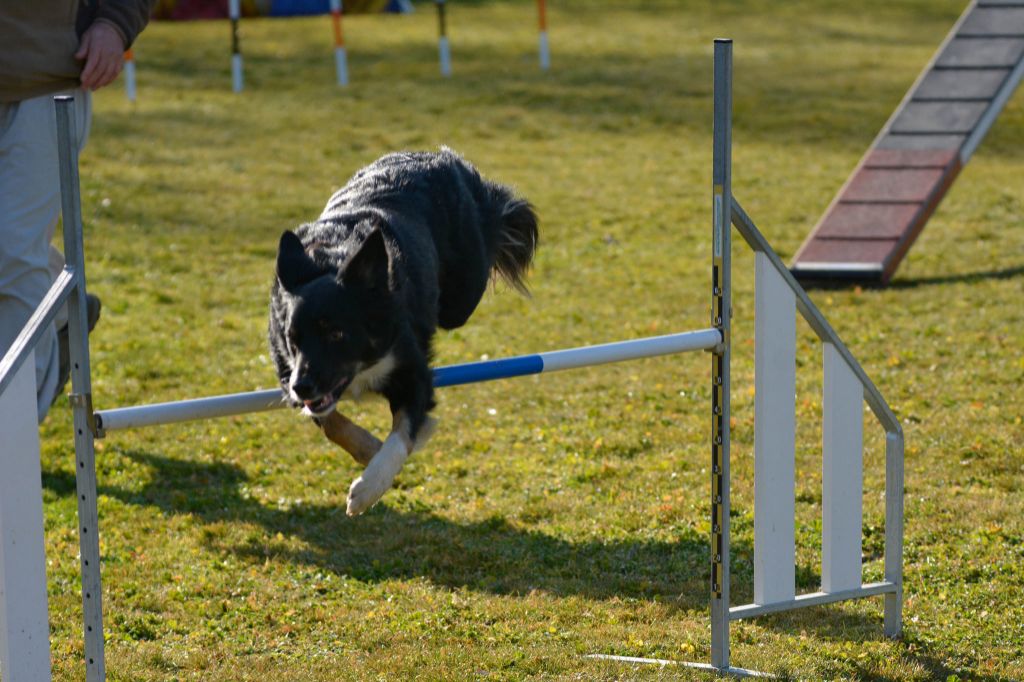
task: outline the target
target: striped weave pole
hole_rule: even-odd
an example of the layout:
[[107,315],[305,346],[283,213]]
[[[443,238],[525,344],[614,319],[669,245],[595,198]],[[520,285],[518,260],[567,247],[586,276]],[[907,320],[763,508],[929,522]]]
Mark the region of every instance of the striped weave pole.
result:
[[129,101],[134,103],[137,97],[136,74],[133,52],[130,48],[124,54],[124,70],[126,94]]
[[447,35],[446,6],[445,0],[436,0],[436,5],[438,14],[439,30],[439,53],[440,71],[442,76],[447,77],[451,77],[451,60],[450,47]]
[[548,70],[550,67],[550,51],[548,38],[546,5],[546,0],[538,0],[539,42],[539,61],[541,70]]
[[229,12],[231,24],[232,75],[232,84],[234,93],[241,92],[243,88],[243,80],[242,57],[240,49],[239,36],[240,4],[240,0],[229,0]]
[[343,5],[342,0],[331,0],[330,4],[334,35],[334,49],[337,79],[338,86],[347,86],[349,82],[347,59],[342,22]]
[[[721,344],[722,334],[717,328],[707,329],[542,353],[442,367],[434,369],[434,386],[440,388],[570,369],[685,352],[716,349]],[[97,412],[95,418],[101,433],[139,427],[259,412],[286,407],[281,389],[266,390],[115,409]]]

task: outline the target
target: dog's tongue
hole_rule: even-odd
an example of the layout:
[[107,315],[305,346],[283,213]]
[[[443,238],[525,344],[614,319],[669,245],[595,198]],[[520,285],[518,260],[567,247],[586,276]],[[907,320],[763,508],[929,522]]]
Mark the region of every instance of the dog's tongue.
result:
[[323,406],[330,398],[330,396],[325,396],[315,401],[308,400],[304,401],[305,407],[309,408],[314,411],[319,407]]

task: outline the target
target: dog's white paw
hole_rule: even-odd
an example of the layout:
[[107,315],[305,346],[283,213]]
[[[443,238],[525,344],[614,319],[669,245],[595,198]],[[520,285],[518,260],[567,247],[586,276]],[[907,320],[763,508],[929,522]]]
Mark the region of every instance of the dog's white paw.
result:
[[395,477],[401,469],[409,454],[402,435],[393,431],[367,466],[361,476],[353,482],[349,491],[346,514],[353,516],[361,514],[374,505],[391,486]]
[[393,479],[382,481],[379,477],[369,476],[368,470],[351,484],[348,495],[346,512],[348,516],[357,516],[371,508],[383,495],[390,487]]

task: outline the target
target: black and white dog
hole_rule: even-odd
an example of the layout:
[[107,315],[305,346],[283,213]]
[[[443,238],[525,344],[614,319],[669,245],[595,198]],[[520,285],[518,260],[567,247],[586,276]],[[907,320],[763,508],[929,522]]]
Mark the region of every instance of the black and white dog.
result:
[[394,428],[349,491],[347,509],[351,516],[367,510],[384,494],[411,452],[426,443],[434,424],[428,413],[435,406],[431,373],[432,339],[437,328],[452,329],[462,326],[474,311],[494,274],[525,294],[524,277],[538,242],[537,218],[531,206],[505,186],[483,179],[473,166],[445,147],[438,153],[394,153],[383,157],[360,171],[332,197],[318,220],[281,235],[270,305],[269,341],[281,385],[293,405],[319,422],[331,416],[341,396],[357,397],[367,391],[382,394],[390,403]]

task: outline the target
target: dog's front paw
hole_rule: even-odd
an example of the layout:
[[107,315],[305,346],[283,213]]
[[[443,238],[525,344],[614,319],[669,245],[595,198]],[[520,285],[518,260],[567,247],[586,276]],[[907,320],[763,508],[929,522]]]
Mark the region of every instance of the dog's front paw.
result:
[[349,491],[347,506],[347,514],[352,517],[361,514],[374,505],[391,486],[408,454],[400,439],[393,435],[388,438],[363,472],[352,484]]
[[409,454],[411,448],[406,444],[407,438],[400,430],[391,433],[367,466],[362,475],[350,487],[347,506],[347,515],[354,516],[363,513],[375,504],[391,486]]
[[347,508],[346,512],[348,516],[357,516],[371,508],[383,495],[391,485],[391,480],[383,481],[378,480],[367,470],[363,475],[356,479],[350,487],[347,502]]

